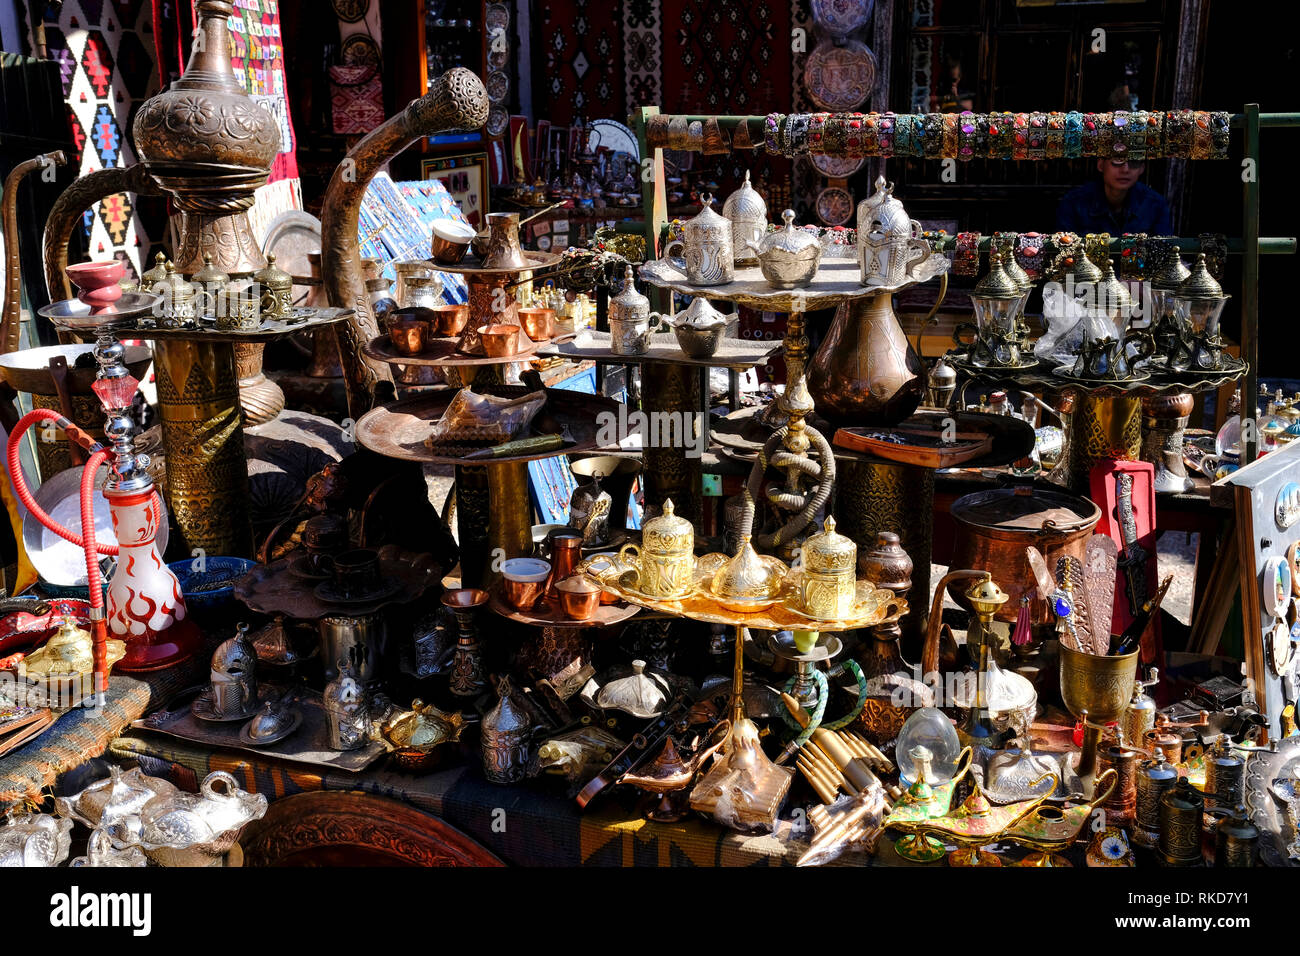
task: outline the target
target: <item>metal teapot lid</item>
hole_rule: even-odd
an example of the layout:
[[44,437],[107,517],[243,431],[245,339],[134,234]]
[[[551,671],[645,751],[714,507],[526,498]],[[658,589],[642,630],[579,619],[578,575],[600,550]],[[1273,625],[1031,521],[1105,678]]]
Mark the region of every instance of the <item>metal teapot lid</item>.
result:
[[649,310],[649,299],[637,291],[635,284],[635,280],[632,266],[628,263],[625,267],[623,285],[618,295],[610,299],[610,305],[616,313],[631,307]]
[[263,741],[278,738],[297,721],[297,717],[292,708],[285,705],[283,701],[267,701],[261,710],[247,724],[248,737],[254,741]]
[[669,689],[665,681],[657,675],[645,673],[646,661],[635,659],[632,663],[633,675],[611,681],[601,688],[596,697],[597,706],[604,708],[623,711],[637,718],[646,719],[659,716],[667,705]]
[[204,267],[194,274],[193,281],[210,288],[214,286],[225,286],[229,281],[229,276],[214,266],[211,253],[205,253],[203,257]]
[[276,258],[274,253],[267,253],[267,266],[263,269],[256,271],[252,277],[255,282],[273,291],[281,291],[292,287],[292,276],[275,265]]
[[1024,290],[1005,269],[1002,256],[998,251],[990,252],[990,271],[976,284],[974,295],[981,298],[1004,300],[1019,299]]
[[1198,254],[1188,276],[1179,284],[1175,292],[1177,298],[1196,300],[1211,300],[1225,298],[1222,287],[1209,272],[1204,252]]
[[702,296],[695,296],[687,308],[673,317],[671,324],[675,327],[686,327],[704,330],[714,329],[727,324],[729,318],[711,305],[707,299]]
[[807,538],[803,544],[802,553],[805,566],[813,570],[853,570],[856,565],[857,546],[852,540],[836,531],[836,523],[833,516],[827,515],[823,523],[823,530]]
[[665,538],[674,540],[688,536],[693,541],[694,529],[690,521],[675,514],[674,505],[670,497],[664,501],[662,514],[645,522],[642,531],[642,540],[645,541],[652,537]]
[[1176,250],[1172,250],[1165,258],[1151,280],[1151,287],[1158,291],[1175,291],[1179,286],[1191,273]]
[[750,173],[747,169],[742,184],[725,201],[722,208],[722,215],[729,220],[738,221],[767,221],[767,208],[764,198],[751,186]]
[[715,228],[720,226],[729,224],[729,220],[720,215],[711,208],[714,198],[711,193],[703,193],[700,198],[703,207],[700,213],[682,225],[684,230],[701,227]]
[[822,247],[819,239],[812,233],[794,225],[795,214],[793,210],[787,209],[782,212],[784,227],[766,235],[758,245],[758,254],[761,259],[773,254],[779,257],[801,257],[811,252],[820,255]]

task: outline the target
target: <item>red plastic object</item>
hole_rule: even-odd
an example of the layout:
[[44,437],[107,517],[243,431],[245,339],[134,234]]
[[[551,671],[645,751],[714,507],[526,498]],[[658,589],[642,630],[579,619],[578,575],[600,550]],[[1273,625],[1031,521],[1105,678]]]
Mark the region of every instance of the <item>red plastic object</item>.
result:
[[[1138,545],[1147,553],[1146,574],[1146,597],[1154,595],[1158,585],[1156,517],[1156,493],[1154,487],[1154,464],[1138,461],[1111,461],[1096,465],[1090,475],[1090,496],[1103,512],[1094,532],[1107,534],[1116,542],[1122,560],[1124,556],[1124,542],[1117,509],[1116,475],[1127,472],[1133,475],[1132,500]],[[1132,620],[1125,572],[1122,568],[1117,571],[1111,628],[1112,635],[1121,634]],[[1153,623],[1141,648],[1140,659],[1143,664],[1159,664],[1164,659],[1159,620],[1158,616]]]

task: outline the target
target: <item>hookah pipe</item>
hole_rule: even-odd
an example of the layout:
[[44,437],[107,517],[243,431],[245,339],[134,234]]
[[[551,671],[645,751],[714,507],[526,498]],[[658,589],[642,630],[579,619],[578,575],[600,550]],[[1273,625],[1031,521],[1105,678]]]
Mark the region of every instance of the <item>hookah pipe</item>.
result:
[[[84,549],[87,570],[93,645],[93,684],[97,705],[103,705],[107,674],[106,648],[107,628],[102,580],[98,559],[99,554],[116,556],[119,551],[117,544],[97,543],[94,518],[95,477],[100,466],[114,457],[112,453],[64,416],[50,409],[36,408],[22,417],[10,437],[7,452],[7,464],[16,495],[26,508],[47,528],[66,540]],[[78,535],[55,522],[39,505],[26,484],[20,458],[22,436],[32,425],[42,421],[50,421],[64,432],[70,442],[74,442],[89,451],[89,458],[83,469],[80,490],[80,513],[82,534]]]

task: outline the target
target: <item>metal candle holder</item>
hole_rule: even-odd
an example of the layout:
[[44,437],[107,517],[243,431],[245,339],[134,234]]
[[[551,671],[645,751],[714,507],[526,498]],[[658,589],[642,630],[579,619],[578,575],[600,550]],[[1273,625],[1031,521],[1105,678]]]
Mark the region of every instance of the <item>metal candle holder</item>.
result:
[[464,588],[445,592],[442,598],[442,604],[451,610],[456,618],[458,626],[458,641],[454,652],[450,686],[451,693],[460,697],[477,697],[487,690],[488,684],[478,643],[475,616],[476,610],[488,601],[488,592],[478,589]]

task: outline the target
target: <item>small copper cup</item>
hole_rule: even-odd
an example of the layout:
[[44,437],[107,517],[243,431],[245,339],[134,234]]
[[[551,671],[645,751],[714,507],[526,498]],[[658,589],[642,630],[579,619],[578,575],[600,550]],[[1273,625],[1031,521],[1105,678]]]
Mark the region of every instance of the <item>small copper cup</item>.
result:
[[553,309],[547,308],[519,308],[518,313],[520,323],[525,333],[532,341],[536,342],[549,340],[554,335],[554,327],[555,313]]
[[499,358],[513,356],[518,352],[518,335],[520,330],[519,326],[496,324],[479,327],[478,332],[487,357]]
[[432,322],[436,327],[438,334],[445,336],[452,336],[460,334],[465,327],[469,319],[470,309],[468,304],[452,304],[434,307],[430,310],[434,313]]
[[392,320],[389,325],[389,336],[396,351],[400,354],[406,356],[417,356],[424,352],[426,340],[429,330],[429,325],[425,320],[408,317],[399,317]]
[[507,604],[519,611],[527,611],[533,608],[544,593],[551,568],[550,563],[541,559],[529,558],[515,558],[503,561],[502,570],[503,577],[502,592]]
[[431,254],[434,260],[443,264],[456,265],[464,258],[475,236],[475,231],[473,227],[458,221],[443,219],[434,222],[432,228]]
[[594,615],[600,602],[602,590],[599,586],[590,582],[581,575],[574,575],[559,582],[556,586],[561,610],[568,619],[579,621],[587,621]]

